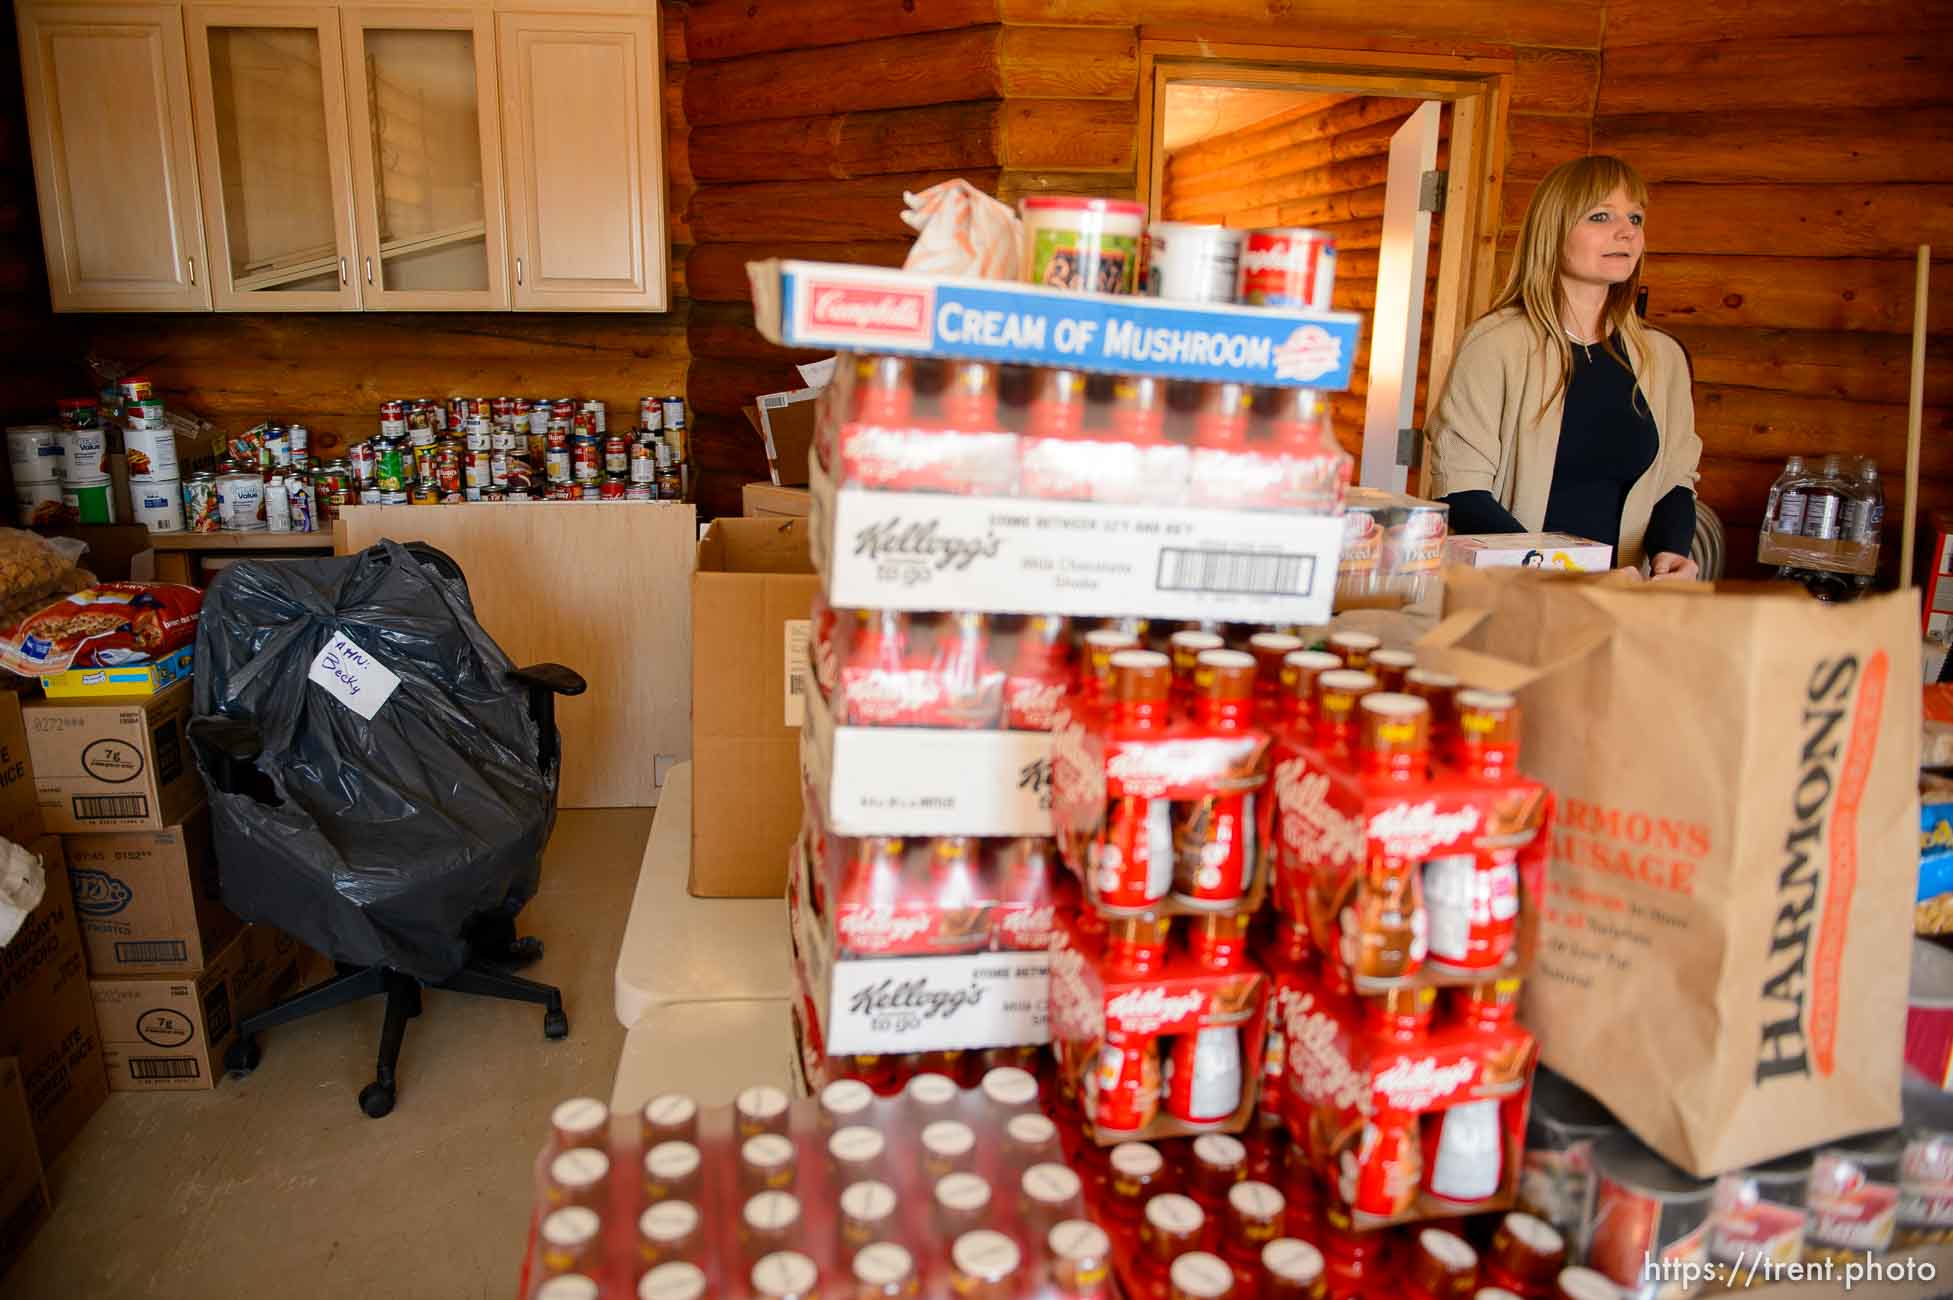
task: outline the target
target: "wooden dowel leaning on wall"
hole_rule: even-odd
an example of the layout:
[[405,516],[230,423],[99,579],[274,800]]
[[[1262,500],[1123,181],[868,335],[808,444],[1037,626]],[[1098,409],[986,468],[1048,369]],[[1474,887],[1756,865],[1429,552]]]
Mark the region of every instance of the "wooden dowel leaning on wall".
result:
[[1901,556],[1901,587],[1913,586],[1914,555],[1920,452],[1922,430],[1928,293],[1931,271],[1931,247],[1921,244],[1917,250],[1908,413],[1908,432]]

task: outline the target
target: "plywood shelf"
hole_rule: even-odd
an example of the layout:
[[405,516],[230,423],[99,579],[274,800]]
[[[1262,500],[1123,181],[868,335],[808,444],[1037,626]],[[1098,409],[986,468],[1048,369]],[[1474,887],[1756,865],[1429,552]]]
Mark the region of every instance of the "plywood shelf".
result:
[[268,531],[199,533],[158,533],[151,538],[155,550],[175,552],[272,551],[306,551],[329,553],[333,550],[333,534],[327,531],[274,533]]

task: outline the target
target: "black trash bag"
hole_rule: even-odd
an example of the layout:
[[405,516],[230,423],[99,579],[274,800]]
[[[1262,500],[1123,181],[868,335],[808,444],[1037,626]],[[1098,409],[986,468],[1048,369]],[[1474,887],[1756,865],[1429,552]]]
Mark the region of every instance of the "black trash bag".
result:
[[[541,856],[554,823],[557,763],[543,771],[526,689],[508,681],[512,663],[479,626],[462,582],[442,578],[399,544],[386,540],[357,556],[301,561],[236,563],[215,578],[204,600],[196,647],[194,716],[188,734],[209,794],[222,900],[243,919],[275,925],[340,963],[388,966],[432,983],[450,977],[468,961],[470,933],[502,931],[538,886]],[[308,679],[312,663],[333,636],[342,632],[401,681],[370,721]]]

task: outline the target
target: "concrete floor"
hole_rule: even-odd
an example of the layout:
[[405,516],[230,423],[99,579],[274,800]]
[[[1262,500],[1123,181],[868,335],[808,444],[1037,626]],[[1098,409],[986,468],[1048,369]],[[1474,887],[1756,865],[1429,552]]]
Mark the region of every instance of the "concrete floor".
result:
[[395,1112],[377,1122],[363,1117],[355,1097],[371,1076],[383,1011],[378,999],[337,1010],[266,1035],[262,1066],[251,1076],[202,1093],[114,1094],[51,1171],[54,1215],[0,1285],[0,1297],[40,1300],[224,1300],[274,1296],[292,1300],[403,1297],[508,1299],[516,1287],[532,1195],[532,1168],[554,1102],[574,1094],[608,1099],[624,1035],[612,1012],[614,966],[652,818],[650,810],[563,812],[548,851],[540,891],[521,915],[521,930],[545,940],[546,957],[523,973],[561,987],[572,1024],[567,1041],[544,1040],[540,1008],[431,991],[406,1036]]

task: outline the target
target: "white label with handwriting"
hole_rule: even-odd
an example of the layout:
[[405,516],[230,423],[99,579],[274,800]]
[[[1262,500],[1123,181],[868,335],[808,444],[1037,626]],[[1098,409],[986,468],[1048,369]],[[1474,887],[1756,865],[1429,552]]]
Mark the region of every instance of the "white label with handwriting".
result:
[[310,665],[309,678],[344,705],[370,721],[400,685],[399,677],[361,648],[342,631],[335,633]]

